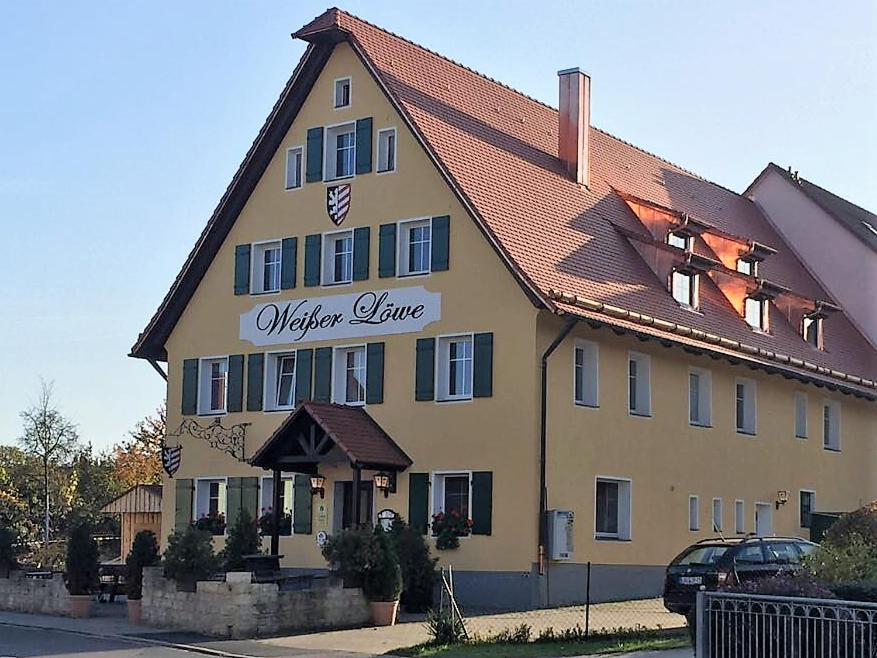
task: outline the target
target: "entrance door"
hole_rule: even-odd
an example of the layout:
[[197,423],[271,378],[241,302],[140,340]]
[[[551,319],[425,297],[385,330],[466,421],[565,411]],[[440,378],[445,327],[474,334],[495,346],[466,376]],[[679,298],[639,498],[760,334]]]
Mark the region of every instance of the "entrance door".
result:
[[772,526],[772,514],[771,505],[766,503],[755,503],[755,531],[758,536],[764,537],[773,535]]
[[[360,483],[360,513],[359,518],[361,524],[373,525],[373,520],[372,514],[373,508],[373,483],[370,480]],[[354,522],[353,485],[352,481],[340,482],[343,488],[342,499],[342,512],[341,516],[342,528],[346,529],[352,526]]]

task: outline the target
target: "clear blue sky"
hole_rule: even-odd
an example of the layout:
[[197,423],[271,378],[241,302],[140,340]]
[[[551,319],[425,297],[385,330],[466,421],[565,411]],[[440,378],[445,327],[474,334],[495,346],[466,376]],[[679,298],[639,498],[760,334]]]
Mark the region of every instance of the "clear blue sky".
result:
[[[165,385],[147,363],[127,358],[126,353],[164,295],[305,47],[288,35],[328,7],[313,1],[275,2],[45,2],[30,0],[0,5],[0,220],[3,238],[0,262],[0,443],[10,443],[21,433],[18,412],[38,394],[39,376],[55,381],[58,403],[79,426],[81,435],[101,448],[112,444],[162,400]],[[344,2],[341,7],[556,106],[556,70],[578,65],[592,74],[592,123],[738,192],[770,161],[793,165],[805,177],[872,210],[877,210],[877,17],[873,0],[837,3],[752,1],[732,3],[676,2],[474,2],[456,0],[441,2]]]

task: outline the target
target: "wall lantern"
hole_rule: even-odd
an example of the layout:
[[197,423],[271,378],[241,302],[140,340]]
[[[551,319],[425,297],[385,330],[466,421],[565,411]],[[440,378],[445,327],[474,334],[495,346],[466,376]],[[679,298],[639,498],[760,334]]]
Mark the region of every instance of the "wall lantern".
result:
[[316,473],[310,477],[311,495],[313,496],[319,493],[320,498],[324,498],[325,492],[325,477],[318,473]]
[[788,501],[789,497],[788,491],[784,490],[777,490],[777,499],[775,503],[776,510],[779,510],[781,506],[785,505]]
[[389,474],[383,471],[380,471],[374,475],[374,480],[375,486],[379,491],[383,492],[385,498],[388,498],[390,492],[395,492],[395,473]]

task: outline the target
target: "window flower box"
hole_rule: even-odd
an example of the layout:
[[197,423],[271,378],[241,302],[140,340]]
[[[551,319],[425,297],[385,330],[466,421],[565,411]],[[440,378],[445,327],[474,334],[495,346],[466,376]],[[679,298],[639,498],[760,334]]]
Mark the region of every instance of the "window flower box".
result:
[[459,538],[470,536],[473,523],[472,519],[461,516],[455,509],[449,513],[440,512],[432,516],[432,532],[436,539],[436,548],[439,550],[452,550],[459,547]]
[[226,524],[225,514],[212,512],[199,518],[192,524],[196,529],[209,532],[215,536],[219,536],[225,534]]

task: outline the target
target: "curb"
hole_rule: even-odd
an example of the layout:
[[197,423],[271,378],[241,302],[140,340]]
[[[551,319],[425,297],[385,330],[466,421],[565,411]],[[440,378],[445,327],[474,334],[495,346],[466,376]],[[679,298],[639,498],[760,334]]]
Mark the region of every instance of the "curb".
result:
[[14,622],[0,621],[0,626],[5,626],[34,629],[48,631],[72,634],[86,637],[108,639],[136,644],[167,647],[185,651],[224,658],[258,658],[258,657],[246,654],[240,654],[194,645],[189,645],[119,634],[102,634],[84,631],[65,629],[56,627],[33,624],[23,624]]

